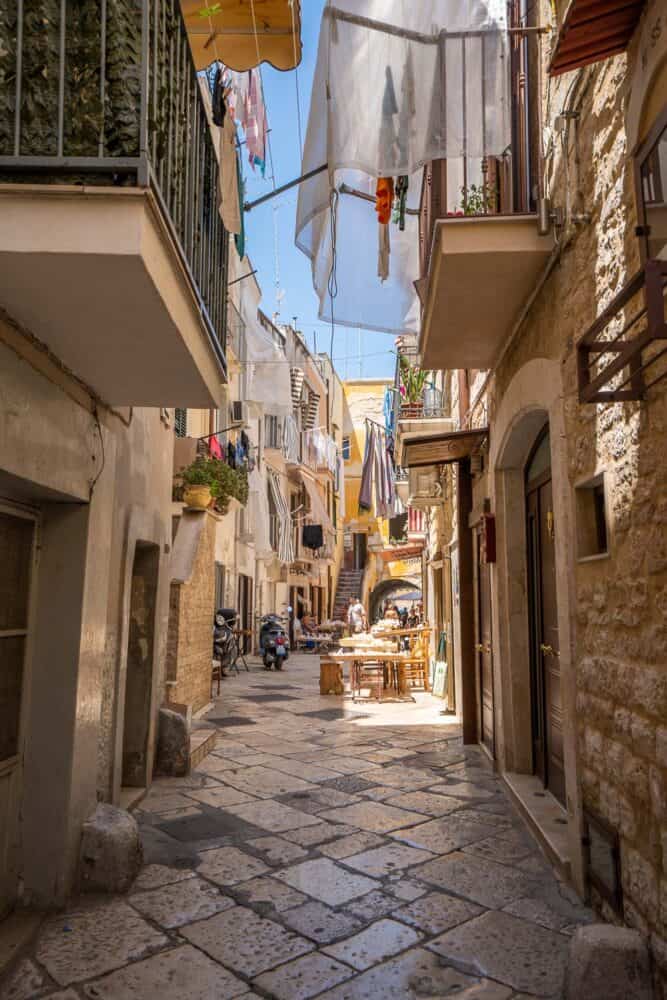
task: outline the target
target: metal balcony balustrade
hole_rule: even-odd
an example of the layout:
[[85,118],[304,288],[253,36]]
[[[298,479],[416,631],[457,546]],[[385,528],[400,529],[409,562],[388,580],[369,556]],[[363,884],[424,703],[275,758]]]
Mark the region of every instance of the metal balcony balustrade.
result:
[[0,19],[0,77],[3,93],[0,103],[0,183],[63,184],[150,188],[155,196],[187,274],[215,352],[224,366],[228,240],[217,207],[219,169],[199,82],[192,58],[178,0],[51,0],[39,4],[31,0],[17,0]]
[[577,343],[579,399],[582,403],[616,402],[642,399],[648,389],[667,377],[667,319],[665,313],[665,295],[667,288],[667,261],[649,258],[644,266],[628,281]]

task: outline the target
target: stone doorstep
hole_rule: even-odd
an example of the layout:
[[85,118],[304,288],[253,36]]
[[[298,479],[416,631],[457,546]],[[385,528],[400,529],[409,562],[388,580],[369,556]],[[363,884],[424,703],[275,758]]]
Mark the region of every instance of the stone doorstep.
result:
[[509,772],[499,773],[512,803],[516,808],[552,864],[569,883],[571,879],[571,861],[569,851],[569,824],[567,812],[554,796],[544,788],[536,776]]
[[215,747],[218,734],[218,730],[214,728],[193,729],[190,734],[189,765],[188,770],[191,771],[195,769]]

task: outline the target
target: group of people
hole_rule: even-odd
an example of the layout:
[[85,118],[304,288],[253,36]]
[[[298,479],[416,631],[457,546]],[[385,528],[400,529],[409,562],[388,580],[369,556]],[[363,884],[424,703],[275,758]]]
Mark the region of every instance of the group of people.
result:
[[[386,620],[398,622],[401,628],[415,628],[423,623],[423,606],[421,602],[411,604],[409,608],[405,606],[401,608],[391,601],[386,601],[382,617]],[[357,596],[350,598],[347,613],[347,624],[351,634],[358,634],[368,630],[368,617],[363,604]]]

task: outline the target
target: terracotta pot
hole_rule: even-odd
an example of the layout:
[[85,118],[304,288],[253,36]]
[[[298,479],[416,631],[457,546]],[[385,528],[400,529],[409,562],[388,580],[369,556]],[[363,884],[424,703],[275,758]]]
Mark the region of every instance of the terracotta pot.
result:
[[210,487],[206,485],[191,485],[184,488],[183,498],[186,505],[196,509],[207,509],[211,502],[212,497]]

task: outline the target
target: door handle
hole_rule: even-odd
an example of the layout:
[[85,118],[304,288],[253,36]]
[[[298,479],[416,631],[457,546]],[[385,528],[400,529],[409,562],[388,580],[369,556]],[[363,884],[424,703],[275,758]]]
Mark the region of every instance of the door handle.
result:
[[560,655],[551,645],[542,643],[540,646],[540,651],[545,655],[552,655],[558,657]]
[[477,643],[475,646],[475,650],[480,653],[481,653],[485,652],[485,648],[483,644]]

